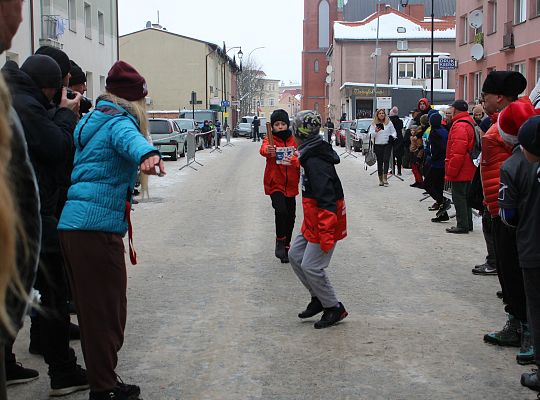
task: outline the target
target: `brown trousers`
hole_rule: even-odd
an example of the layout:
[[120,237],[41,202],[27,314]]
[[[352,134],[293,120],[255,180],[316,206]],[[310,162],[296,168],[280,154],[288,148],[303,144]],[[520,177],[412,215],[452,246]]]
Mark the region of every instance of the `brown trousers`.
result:
[[127,279],[123,241],[120,235],[106,232],[76,231],[60,231],[61,246],[76,308],[81,334],[81,344],[87,370],[87,377],[92,391],[105,391],[114,388],[117,383],[116,367],[118,359],[117,354],[123,344],[127,310]]

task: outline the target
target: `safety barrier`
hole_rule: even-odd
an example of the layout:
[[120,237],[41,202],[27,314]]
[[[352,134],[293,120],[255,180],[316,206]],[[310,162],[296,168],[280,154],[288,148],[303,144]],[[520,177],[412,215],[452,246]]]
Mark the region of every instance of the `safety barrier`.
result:
[[179,170],[189,167],[196,171],[198,170],[192,165],[195,164],[202,166],[204,165],[196,160],[197,141],[196,140],[197,135],[193,131],[187,133],[186,140],[187,145],[186,160],[186,165],[182,166]]
[[359,158],[353,153],[352,148],[352,141],[351,134],[350,130],[346,129],[345,132],[345,150],[342,154],[338,155],[341,156],[346,155],[342,158],[346,158],[350,156],[351,156],[355,158]]
[[232,133],[230,127],[227,127],[225,131],[226,135],[226,144],[222,147],[228,147],[226,146],[233,147],[235,146],[231,143],[231,139]]

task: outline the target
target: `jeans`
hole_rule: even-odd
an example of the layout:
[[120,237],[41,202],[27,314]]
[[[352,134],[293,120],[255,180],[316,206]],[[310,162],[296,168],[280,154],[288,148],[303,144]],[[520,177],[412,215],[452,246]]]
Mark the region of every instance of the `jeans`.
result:
[[467,199],[467,194],[469,190],[470,186],[470,182],[452,182],[452,198],[456,212],[457,228],[467,231],[471,231],[473,229],[472,214],[472,209],[468,206]]
[[491,266],[496,267],[496,258],[494,246],[494,242],[492,230],[492,218],[487,208],[484,208],[482,215],[482,228],[487,250],[486,263]]
[[390,159],[392,148],[393,147],[389,144],[382,145],[376,144],[374,146],[374,150],[377,160],[377,165],[378,173],[379,177],[383,175],[388,173],[389,169]]

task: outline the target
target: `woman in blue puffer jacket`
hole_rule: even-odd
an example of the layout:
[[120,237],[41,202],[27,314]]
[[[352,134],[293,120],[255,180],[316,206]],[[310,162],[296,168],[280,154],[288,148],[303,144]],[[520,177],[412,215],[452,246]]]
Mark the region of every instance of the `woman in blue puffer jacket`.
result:
[[145,136],[148,123],[146,118],[145,99],[147,92],[145,80],[135,69],[125,62],[119,61],[112,66],[107,78],[106,94],[98,98],[95,110],[84,117],[77,126],[74,133],[76,152],[68,199],[62,213],[58,226],[64,258],[76,306],[81,332],[81,342],[91,391],[89,399],[139,399],[140,389],[137,385],[127,385],[119,382],[115,370],[117,363],[117,354],[123,343],[127,309],[126,291],[127,282],[123,237],[129,229],[130,255],[132,263],[136,263],[136,256],[131,245],[131,230],[129,214],[131,207],[131,199],[138,166],[143,173],[164,175],[164,168],[159,152],[149,144]]

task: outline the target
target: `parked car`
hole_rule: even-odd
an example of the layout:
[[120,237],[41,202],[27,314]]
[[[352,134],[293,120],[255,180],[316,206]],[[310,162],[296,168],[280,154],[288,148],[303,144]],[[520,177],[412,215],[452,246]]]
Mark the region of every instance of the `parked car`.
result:
[[353,149],[357,152],[362,151],[363,155],[367,153],[369,146],[369,140],[363,140],[363,135],[368,132],[368,130],[373,120],[369,118],[365,118],[363,119],[357,119],[352,122],[350,129]]
[[186,133],[182,133],[176,122],[172,119],[158,118],[151,118],[149,121],[149,130],[154,146],[164,155],[170,156],[171,160],[176,161],[180,157],[184,156]]
[[[194,132],[196,136],[196,149],[201,150],[204,148],[204,141],[201,135],[201,133],[197,123],[195,120],[186,118],[181,118],[177,119],[174,119],[180,129],[180,132],[183,133]],[[187,143],[184,143],[184,153],[188,152],[187,151]]]
[[340,123],[336,136],[335,134],[336,140],[336,146],[346,147],[345,146],[346,138],[346,134],[347,130],[349,130],[353,121],[342,121]]
[[251,123],[247,122],[240,122],[237,126],[235,132],[236,130],[236,136],[246,137],[250,137],[251,135],[252,130]]

